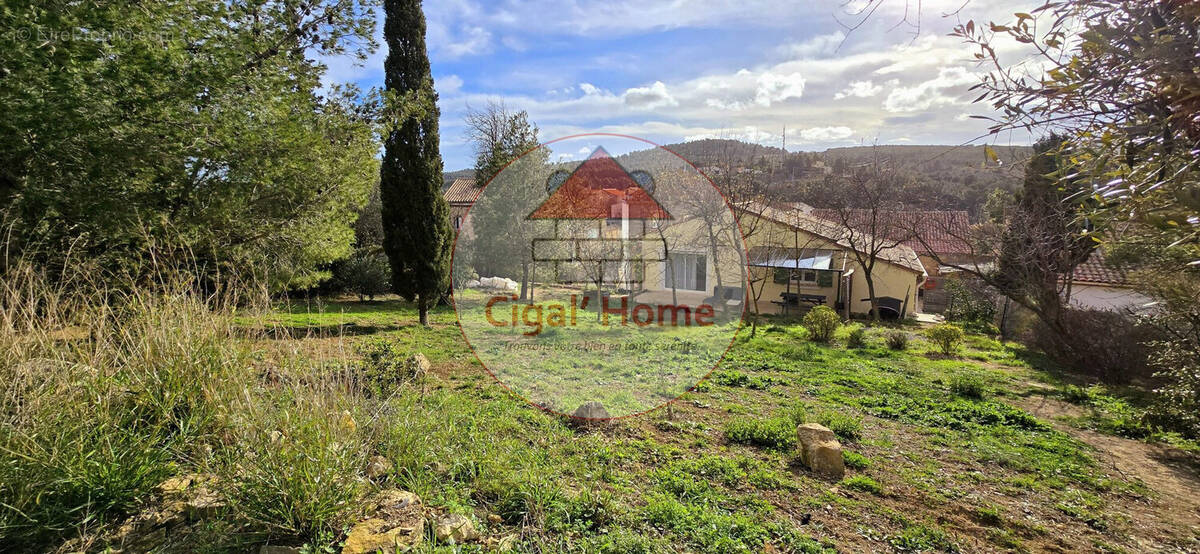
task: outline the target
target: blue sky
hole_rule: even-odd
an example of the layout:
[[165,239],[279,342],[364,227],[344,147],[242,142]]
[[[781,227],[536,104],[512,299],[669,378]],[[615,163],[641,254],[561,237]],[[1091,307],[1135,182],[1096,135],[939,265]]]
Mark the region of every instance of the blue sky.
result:
[[[544,141],[587,131],[630,134],[662,144],[708,137],[731,138],[779,146],[785,126],[787,149],[808,151],[862,144],[958,144],[986,133],[986,123],[966,116],[987,113],[986,106],[969,103],[976,96],[966,92],[983,70],[975,65],[970,48],[946,33],[961,20],[1005,20],[1021,7],[994,0],[922,0],[919,34],[914,34],[916,0],[883,0],[872,18],[852,32],[838,23],[854,23],[859,5],[833,1],[789,2],[693,0],[644,1],[538,0],[437,0],[426,2],[427,38],[435,82],[440,96],[442,152],[447,170],[471,167],[474,154],[464,138],[464,115],[469,106],[481,107],[491,100],[504,102],[509,108],[528,111]],[[385,47],[358,66],[345,59],[328,60],[329,80],[381,87]],[[1027,144],[1027,137],[1003,136],[986,140],[1006,144]],[[1014,47],[1001,53],[1018,60],[1020,52]]]

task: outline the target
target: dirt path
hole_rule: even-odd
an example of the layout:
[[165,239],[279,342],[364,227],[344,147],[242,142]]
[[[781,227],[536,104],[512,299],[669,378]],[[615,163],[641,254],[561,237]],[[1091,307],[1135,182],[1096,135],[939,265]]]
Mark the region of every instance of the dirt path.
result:
[[1152,497],[1136,500],[1112,508],[1129,519],[1129,543],[1139,551],[1154,552],[1200,552],[1200,459],[1176,448],[1113,436],[1074,427],[1056,419],[1060,416],[1078,417],[1086,413],[1084,409],[1057,399],[1034,395],[1014,403],[1036,416],[1051,423],[1059,430],[1095,448],[1097,461],[1124,479],[1141,481],[1153,492]]

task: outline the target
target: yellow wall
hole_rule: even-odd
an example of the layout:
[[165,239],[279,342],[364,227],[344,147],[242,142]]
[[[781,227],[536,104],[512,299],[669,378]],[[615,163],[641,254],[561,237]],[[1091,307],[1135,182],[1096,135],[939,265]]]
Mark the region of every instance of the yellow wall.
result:
[[[750,231],[745,240],[749,248],[771,245],[778,247],[834,251],[830,269],[839,270],[832,286],[824,287],[804,284],[791,286],[791,292],[826,296],[826,305],[833,308],[838,300],[839,282],[844,283],[843,274],[854,268],[850,278],[850,309],[853,314],[868,314],[870,309],[869,295],[864,271],[859,267],[853,255],[843,247],[816,235],[769,220],[760,219],[752,222],[743,222]],[[903,299],[907,296],[907,315],[918,311],[917,299],[922,273],[880,259],[875,265],[873,272],[877,297],[888,296]],[[787,285],[775,283],[770,268],[750,268],[754,279],[766,279],[752,284],[748,292],[751,296],[748,309],[755,309],[754,295],[758,297],[757,306],[760,313],[779,313],[780,306],[771,302],[781,299],[779,294],[788,290]],[[658,262],[646,262],[644,287],[651,289],[662,288],[664,281],[663,264]],[[671,251],[708,254],[707,250],[695,242],[668,237]],[[716,283],[714,264],[708,263],[707,291],[711,294]],[[672,230],[680,236],[688,236],[699,233],[692,225],[686,224]],[[740,276],[727,276],[722,280],[728,285],[738,280]],[[738,267],[730,260],[726,260],[722,267]],[[801,308],[809,305],[802,303]]]
[[[850,279],[850,311],[855,314],[867,314],[871,310],[865,273],[857,263],[852,253],[840,246],[825,239],[802,230],[795,230],[771,220],[758,219],[746,223],[751,235],[745,239],[749,247],[773,245],[790,248],[835,250],[830,269],[842,269],[839,279],[844,272],[853,269]],[[907,294],[907,314],[917,311],[917,298],[921,273],[892,263],[878,260],[872,272],[877,297],[890,296],[904,300]],[[770,301],[780,299],[780,293],[786,291],[786,285],[775,283],[768,273],[767,278],[758,301],[758,308],[761,313],[778,313],[779,307]],[[834,307],[838,293],[836,282],[833,287],[822,287],[802,285],[798,291],[794,283],[791,292],[825,295],[828,306]],[[755,284],[754,288],[756,292],[760,285]],[[752,301],[749,309],[755,308]]]

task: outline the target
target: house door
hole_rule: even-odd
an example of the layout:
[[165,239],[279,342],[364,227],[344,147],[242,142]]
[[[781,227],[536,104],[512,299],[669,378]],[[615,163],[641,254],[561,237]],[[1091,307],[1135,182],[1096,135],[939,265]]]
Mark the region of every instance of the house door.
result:
[[706,258],[703,254],[671,253],[666,263],[667,287],[682,290],[706,291]]

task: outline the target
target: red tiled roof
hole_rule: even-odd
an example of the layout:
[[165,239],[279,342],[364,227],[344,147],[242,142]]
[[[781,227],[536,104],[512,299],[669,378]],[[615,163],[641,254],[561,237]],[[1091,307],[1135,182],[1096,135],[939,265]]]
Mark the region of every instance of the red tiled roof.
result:
[[[962,238],[968,235],[969,222],[968,211],[925,211],[915,210],[889,211],[880,212],[879,216],[892,221],[887,225],[906,236],[914,231],[924,240],[920,240],[915,237],[908,238],[902,242],[919,253],[932,252],[939,254],[972,254],[971,246]],[[849,213],[850,226],[861,232],[869,232],[871,211],[864,209],[855,209]],[[812,215],[833,222],[842,221],[837,209],[812,209]]]
[[458,178],[453,181],[443,194],[448,203],[452,205],[457,204],[462,204],[469,205],[473,203],[482,189],[482,187],[476,187],[474,178]]
[[[847,239],[848,231],[841,225],[795,209],[777,208],[748,202],[741,208],[751,214],[822,237],[844,248],[852,248],[852,242]],[[915,250],[906,244],[899,244],[893,247],[883,248],[879,253],[880,259],[908,269],[922,275],[927,273]]]
[[1072,278],[1076,282],[1093,283],[1113,285],[1129,285],[1130,283],[1123,268],[1112,266],[1107,263],[1103,254],[1100,250],[1096,250],[1082,263],[1075,267]]
[[620,204],[622,213],[630,219],[670,219],[670,215],[636,182],[634,178],[600,146],[562,182],[538,208],[527,216],[531,219],[602,219],[614,217],[614,206]]

